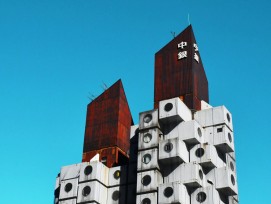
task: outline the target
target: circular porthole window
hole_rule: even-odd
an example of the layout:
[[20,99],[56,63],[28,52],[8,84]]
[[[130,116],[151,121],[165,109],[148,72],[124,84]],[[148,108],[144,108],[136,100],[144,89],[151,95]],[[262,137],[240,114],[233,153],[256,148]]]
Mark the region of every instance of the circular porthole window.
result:
[[144,198],[141,203],[142,204],[151,204],[151,200],[148,198]]
[[201,127],[200,129],[198,126],[197,131],[200,138],[202,135]]
[[199,170],[199,176],[202,181],[203,178],[203,174],[202,170]]
[[84,174],[87,176],[91,174],[93,169],[91,165],[87,166],[86,166],[84,170]]
[[64,192],[68,192],[67,193],[71,191],[72,187],[72,184],[71,183],[67,183],[65,186],[64,190],[66,191]]
[[203,192],[199,192],[196,196],[196,200],[200,203],[204,202],[205,201],[207,197],[205,193]]
[[232,161],[230,161],[230,167],[233,172],[235,170],[234,165]]
[[172,187],[169,187],[165,188],[164,192],[163,192],[165,197],[167,197],[168,198],[172,196],[174,191]]
[[85,197],[89,195],[91,191],[91,190],[90,186],[85,186],[82,191],[82,195]]
[[113,175],[115,179],[119,179],[121,175],[121,171],[120,170],[116,170]]
[[228,122],[231,122],[231,118],[229,113],[227,113],[227,116],[226,114]]
[[164,106],[164,110],[167,112],[171,111],[173,107],[173,104],[172,103],[168,103]]
[[228,133],[228,138],[231,143],[232,141],[232,137],[230,133]]
[[143,135],[143,142],[145,143],[149,143],[152,139],[152,135],[149,133],[147,133]]
[[152,119],[152,115],[150,114],[148,114],[144,116],[143,120],[145,123],[149,123]]
[[165,144],[164,149],[164,151],[168,153],[171,152],[172,148],[173,150],[173,144],[169,142],[170,143]]
[[235,184],[235,179],[233,175],[231,175],[231,181],[234,186]]
[[142,179],[142,181],[141,181],[144,186],[146,186],[150,184],[151,182],[151,177],[149,175],[145,175]]
[[144,164],[148,164],[151,160],[151,158],[152,158],[150,154],[145,154],[142,159],[142,161]]
[[115,201],[119,200],[120,196],[120,192],[118,191],[114,191],[112,195],[112,199]]
[[200,158],[201,157],[203,156],[205,152],[203,148],[199,148],[195,151],[195,155]]

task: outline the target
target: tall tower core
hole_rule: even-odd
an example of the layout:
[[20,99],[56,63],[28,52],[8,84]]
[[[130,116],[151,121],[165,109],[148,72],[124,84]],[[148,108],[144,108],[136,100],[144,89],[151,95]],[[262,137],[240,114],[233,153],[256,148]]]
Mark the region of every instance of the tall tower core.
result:
[[158,101],[164,100],[176,97],[180,97],[183,102],[192,110],[201,110],[201,100],[202,100],[208,103],[209,101],[208,90],[208,83],[198,48],[191,25],[182,32],[155,54],[155,73],[154,96],[154,107],[158,109]]
[[127,152],[128,152],[130,145],[130,127],[132,124],[132,118],[125,94],[121,80],[119,80],[109,88],[89,104],[88,103],[86,122],[84,142],[83,153],[83,162],[88,161],[94,157],[98,153],[102,162],[109,167],[122,164],[127,162],[128,158]]

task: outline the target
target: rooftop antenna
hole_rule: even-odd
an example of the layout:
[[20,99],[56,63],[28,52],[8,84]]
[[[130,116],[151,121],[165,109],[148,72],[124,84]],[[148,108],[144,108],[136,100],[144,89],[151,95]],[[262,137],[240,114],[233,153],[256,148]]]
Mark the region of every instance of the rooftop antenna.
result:
[[173,37],[174,40],[175,37],[175,32],[171,31],[171,33]]
[[89,94],[88,99],[92,101],[97,97],[89,92]]
[[190,16],[188,12],[188,24],[191,25],[190,20]]
[[104,91],[108,89],[108,86],[103,82],[102,81],[103,85],[102,83],[102,88]]

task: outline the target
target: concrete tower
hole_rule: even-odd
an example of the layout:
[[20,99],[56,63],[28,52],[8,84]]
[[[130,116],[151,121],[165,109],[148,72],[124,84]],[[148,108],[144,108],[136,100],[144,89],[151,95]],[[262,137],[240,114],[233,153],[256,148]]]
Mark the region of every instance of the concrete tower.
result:
[[134,125],[121,81],[118,81],[88,105],[82,163],[62,167],[60,173],[57,177],[55,189],[54,204],[83,204],[87,203],[110,204],[215,204],[239,204],[238,195],[232,115],[225,106],[212,107],[209,103],[208,84],[197,44],[193,33],[192,26],[188,26],[185,30],[155,54],[154,105],[154,109],[139,113],[139,124]]

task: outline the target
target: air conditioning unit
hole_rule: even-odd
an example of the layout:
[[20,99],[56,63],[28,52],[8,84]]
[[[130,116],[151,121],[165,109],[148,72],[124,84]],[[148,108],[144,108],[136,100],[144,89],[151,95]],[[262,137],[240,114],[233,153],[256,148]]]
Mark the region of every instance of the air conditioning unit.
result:
[[167,165],[176,164],[178,165],[179,164],[184,162],[187,163],[189,162],[189,153],[187,149],[186,145],[183,141],[178,138],[174,138],[176,139],[171,139],[165,140],[160,142],[159,147],[159,162],[163,168],[167,168]]
[[213,184],[217,190],[223,194],[228,196],[237,195],[238,193],[237,182],[236,178],[236,174],[228,168],[227,167],[223,167],[221,168],[216,168],[210,171],[206,176],[209,183],[213,183]]
[[136,204],[155,204],[159,203],[156,201],[158,200],[157,197],[157,192],[151,192],[153,193],[140,194],[136,196]]
[[190,162],[195,162],[199,164],[205,169],[209,171],[210,170],[216,167],[219,168],[224,166],[224,162],[223,161],[218,155],[216,148],[212,145],[203,144],[199,144],[195,146],[190,150]]
[[189,108],[182,102],[180,98],[177,97],[175,98],[164,100],[159,102],[159,119],[163,124],[176,123],[183,121],[187,121],[192,120],[192,114]]
[[76,198],[77,196],[78,182],[78,178],[74,178],[76,179],[73,179],[61,181],[60,189],[59,200],[68,199]]
[[160,128],[160,125],[158,119],[158,109],[154,109],[154,110],[147,111],[145,112],[141,112],[139,115],[139,130],[142,130],[152,128]]
[[158,149],[156,148],[152,149],[151,149],[138,152],[137,169],[137,171],[141,171],[155,169],[161,169],[159,168],[158,159]]
[[163,178],[161,174],[158,170],[153,170],[149,171],[146,171],[137,173],[137,192],[138,194],[150,192],[155,191],[157,191],[159,184],[162,184],[163,182]]
[[77,199],[69,199],[67,200],[59,201],[58,204],[76,204],[77,202],[76,203]]
[[196,189],[191,195],[191,204],[223,204],[225,203],[221,201],[220,196],[217,190],[212,186],[207,186],[209,187],[200,188]]
[[182,140],[190,146],[193,145],[201,143],[204,143],[204,129],[200,126],[198,122],[194,120],[190,120],[192,121],[183,122],[179,124],[173,129],[164,136],[166,138],[164,139],[169,139],[178,138]]
[[172,183],[166,183],[159,185],[158,190],[158,204],[164,204],[179,203],[183,204],[182,203],[186,204],[190,203],[190,197],[188,193],[187,189],[182,183],[178,182],[174,182]]
[[79,177],[80,170],[81,166],[81,163],[77,164],[75,164],[67,166],[65,166],[61,168],[60,177],[60,181],[71,179]]
[[222,125],[224,124],[228,126],[231,131],[233,131],[232,118],[232,117],[231,113],[227,110],[225,106],[218,106],[220,107],[216,107],[202,110],[198,111],[194,114],[194,119],[203,127],[207,127],[211,126]]
[[158,147],[159,141],[160,141],[162,136],[162,132],[157,128],[151,128],[153,129],[148,129],[140,131],[139,136],[138,144],[138,148],[139,150],[143,150],[153,148]]
[[80,173],[79,182],[85,182],[89,181],[96,180],[100,182],[106,186],[108,186],[108,178],[109,168],[107,167],[102,163],[98,161],[94,161],[92,162],[85,162],[81,164],[81,168]]
[[199,164],[193,163],[183,163],[176,168],[169,174],[166,176],[164,176],[164,181],[165,183],[176,182],[180,182],[187,186],[188,188],[192,188],[203,187],[207,185],[206,180],[206,178],[201,166]]
[[225,153],[233,152],[234,150],[234,139],[233,132],[225,125],[217,125],[219,126],[209,127],[205,128],[205,141],[210,144],[214,145],[220,152]]
[[118,186],[116,187],[112,187],[108,188],[107,200],[107,204],[126,204],[126,186]]
[[112,186],[125,185],[127,182],[127,166],[116,166],[118,167],[113,167],[109,169],[109,179],[108,186]]
[[78,192],[77,203],[89,203],[94,202],[102,204],[107,204],[107,197],[108,191],[106,187],[97,181],[92,181],[90,182],[80,183],[78,188]]

